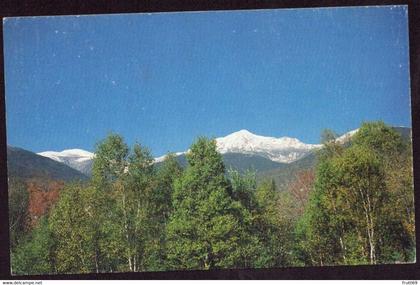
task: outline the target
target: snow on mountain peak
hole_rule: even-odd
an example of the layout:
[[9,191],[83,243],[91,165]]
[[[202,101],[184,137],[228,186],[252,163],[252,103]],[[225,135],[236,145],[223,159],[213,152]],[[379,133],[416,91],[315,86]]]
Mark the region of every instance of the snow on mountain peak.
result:
[[243,129],[241,130],[230,134],[230,136],[234,135],[239,136],[255,136],[254,134],[245,129]]
[[67,149],[69,150],[64,150],[60,153],[63,155],[72,156],[86,157],[93,158],[95,154],[88,151],[80,149]]
[[342,143],[344,143],[348,142],[350,139],[359,129],[355,129],[353,130],[348,132],[335,139],[336,142],[344,144]]
[[48,151],[37,153],[37,154],[54,160],[65,164],[85,174],[89,174],[93,159],[95,154],[81,149],[68,149],[60,152],[54,151]]
[[[156,163],[163,162],[165,159],[167,155],[162,155],[162,156],[155,158],[154,161]],[[179,156],[183,154],[185,154],[189,151],[184,151],[186,152],[178,152],[174,153],[175,156]]]
[[43,156],[51,158],[57,160],[58,157],[83,157],[92,159],[94,157],[94,153],[89,152],[81,149],[68,149],[60,152],[54,151],[46,151],[38,153],[36,154]]
[[273,161],[285,163],[289,163],[301,158],[307,154],[310,150],[321,147],[321,145],[315,145],[302,143],[302,142],[295,138],[285,137],[278,138],[272,137],[268,137],[256,135],[246,130],[240,130],[224,137],[218,138],[216,140],[218,151],[223,154],[226,153],[236,153],[253,154],[265,157]]
[[[299,159],[305,156],[313,150],[319,149],[323,146],[319,144],[306,144],[295,138],[287,137],[281,137],[279,138],[256,135],[245,129],[243,129],[223,137],[216,138],[217,149],[221,154],[230,153],[237,153],[261,156],[276,162],[285,163],[290,163]],[[68,149],[60,152],[52,151],[39,152],[38,155],[44,156],[63,163],[86,174],[90,173],[95,154],[81,149]],[[345,143],[359,130],[357,129],[344,134],[335,140],[340,143]],[[155,158],[155,162],[161,162],[165,159],[166,155]],[[186,154],[188,151],[174,153],[177,156]]]

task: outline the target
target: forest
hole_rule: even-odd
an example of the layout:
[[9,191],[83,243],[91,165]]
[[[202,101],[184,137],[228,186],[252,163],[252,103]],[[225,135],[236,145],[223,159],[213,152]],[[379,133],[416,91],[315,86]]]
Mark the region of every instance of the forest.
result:
[[92,176],[88,181],[77,181],[64,184],[60,191],[54,191],[54,202],[49,211],[40,216],[35,224],[28,222],[28,185],[18,179],[9,179],[9,213],[11,266],[13,274],[32,274],[86,273],[224,269],[239,268],[274,268],[278,267],[406,263],[415,261],[415,233],[412,143],[383,122],[367,122],[362,124],[350,142],[343,144],[337,143],[335,132],[327,130],[322,133],[323,147],[317,151],[317,162],[315,168],[300,171],[293,181],[280,191],[273,180],[259,180],[254,170],[242,172],[226,168],[214,140],[204,137],[197,138],[187,154],[188,165],[181,168],[174,155],[169,154],[161,165],[157,166],[148,148],[138,143],[130,147],[119,134],[110,134],[96,145]]

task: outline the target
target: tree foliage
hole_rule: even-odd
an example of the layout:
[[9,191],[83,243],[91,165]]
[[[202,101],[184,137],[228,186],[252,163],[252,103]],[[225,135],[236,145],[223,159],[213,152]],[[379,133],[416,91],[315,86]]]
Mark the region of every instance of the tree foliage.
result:
[[298,250],[302,260],[307,263],[320,265],[331,264],[357,264],[366,263],[373,264],[400,261],[411,261],[414,244],[413,194],[411,153],[409,144],[405,143],[399,134],[394,130],[381,122],[363,124],[347,149],[337,145],[335,141],[327,141],[320,154],[320,161],[317,167],[315,188],[310,197],[310,202],[296,228],[297,235],[300,240]]
[[240,235],[243,230],[240,221],[240,204],[233,201],[227,190],[228,182],[224,174],[225,170],[221,156],[216,150],[216,141],[200,138],[192,145],[191,150],[187,155],[189,165],[180,179],[176,179],[173,197],[173,206],[174,210],[170,218],[167,231],[168,239],[168,256],[171,269],[207,269],[233,267],[240,261]]
[[21,241],[11,255],[11,269],[14,274],[29,274],[33,275],[40,274],[48,274],[55,273],[55,262],[53,256],[54,240],[49,229],[47,218],[42,218],[35,229]]
[[9,193],[8,191],[9,198],[8,202],[9,210],[9,217],[10,239],[10,244],[12,251],[15,247],[24,236],[28,229],[28,223],[29,215],[28,217],[29,194],[25,182],[19,178],[11,177],[9,180]]

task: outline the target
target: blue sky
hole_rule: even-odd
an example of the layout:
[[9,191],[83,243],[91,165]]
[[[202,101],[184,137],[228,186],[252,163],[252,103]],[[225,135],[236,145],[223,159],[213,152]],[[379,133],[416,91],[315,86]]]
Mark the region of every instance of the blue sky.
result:
[[407,10],[405,6],[377,7],[207,12],[48,17],[9,18],[4,23],[4,35],[7,139],[9,144],[33,151],[58,150],[77,148],[93,151],[95,143],[112,131],[121,134],[129,145],[137,141],[149,147],[156,156],[172,151],[186,150],[197,136],[202,135],[219,137],[244,128],[261,135],[280,137],[285,136],[295,137],[306,143],[318,143],[321,130],[329,128],[341,133],[357,128],[363,120],[383,120],[390,125],[411,126],[410,105]]

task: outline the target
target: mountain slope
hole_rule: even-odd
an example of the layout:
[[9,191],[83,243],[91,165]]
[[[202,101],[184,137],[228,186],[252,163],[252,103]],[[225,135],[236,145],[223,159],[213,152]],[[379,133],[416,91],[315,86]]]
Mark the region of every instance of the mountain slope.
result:
[[[320,145],[304,144],[297,139],[286,137],[276,138],[256,135],[246,130],[242,130],[228,135],[224,137],[216,138],[217,149],[223,156],[227,169],[232,168],[239,170],[254,169],[259,171],[263,171],[280,167],[284,164],[299,160],[312,151],[321,147]],[[94,154],[80,149],[72,149],[59,152],[53,151],[47,151],[38,153],[38,154],[63,163],[89,176],[91,175]],[[175,153],[181,165],[185,166],[187,164],[185,155],[189,150]],[[164,160],[165,156],[154,158],[157,166]]]
[[78,149],[70,149],[59,152],[53,151],[48,151],[37,153],[37,154],[54,160],[65,164],[69,166],[74,169],[75,169],[88,176],[90,176],[93,162],[94,154],[90,152],[84,150]]
[[305,170],[314,169],[317,162],[317,157],[315,151],[310,153],[301,159],[292,163],[283,165],[282,167],[277,168],[259,172],[257,172],[257,177],[259,181],[268,179],[270,180],[273,179],[278,189],[284,189],[294,180],[296,175],[300,172]]
[[58,162],[46,157],[41,156],[29,151],[20,148],[8,146],[7,149],[7,159],[8,175],[27,179],[28,178],[45,178],[64,181],[81,180],[86,180],[87,176],[76,170],[62,163]]
[[223,159],[226,169],[228,170],[231,168],[237,170],[241,172],[248,170],[252,170],[260,172],[272,169],[275,169],[283,167],[288,164],[273,161],[267,158],[257,155],[252,154],[232,153],[226,153],[222,155]]
[[[315,152],[323,146],[316,144],[306,144],[301,142],[297,139],[286,137],[276,138],[256,135],[246,130],[242,130],[223,137],[216,138],[217,148],[222,155],[225,163],[226,169],[233,168],[240,171],[251,169],[255,170],[263,176],[271,177],[275,176],[278,181],[285,181],[293,176],[294,170],[311,168],[316,164],[315,159]],[[94,154],[80,149],[72,149],[59,152],[49,151],[38,153],[38,154],[63,163],[89,176],[91,175]],[[357,129],[346,133],[337,138],[337,142],[347,145],[351,142],[351,138],[357,131]],[[186,155],[189,150],[175,153],[176,157],[180,164],[185,167],[187,164]],[[395,129],[406,138],[410,132],[410,128],[396,127]],[[155,163],[159,167],[165,156],[155,158]],[[276,175],[279,171],[282,175]],[[283,177],[281,179],[276,176]]]
[[[275,138],[256,135],[246,130],[241,130],[222,137],[216,138],[217,149],[224,157],[227,164],[238,165],[242,168],[247,164],[259,168],[261,165],[263,169],[277,167],[283,164],[299,160],[304,157],[313,150],[319,149],[322,145],[314,144],[306,144],[295,138],[285,137]],[[174,154],[179,157],[184,156],[188,151],[180,152]],[[165,155],[155,159],[156,162],[163,162]]]
[[[316,151],[312,151],[302,158],[301,159],[285,165],[279,168],[262,171],[257,173],[260,180],[269,179],[273,179],[279,189],[284,189],[295,177],[299,172],[310,169],[314,169],[317,163],[317,158]],[[353,130],[337,138],[337,141],[345,146],[350,146],[353,135],[357,133],[357,130]],[[411,141],[411,128],[403,127],[393,127],[394,130],[398,132],[405,141]]]
[[[241,172],[248,170],[253,170],[258,172],[263,171],[275,169],[282,167],[287,164],[283,163],[275,162],[263,157],[256,155],[251,154],[231,153],[222,154],[223,161],[225,165],[225,169],[228,170],[232,169],[237,170]],[[176,159],[182,167],[186,167],[188,163],[185,154],[177,155]],[[164,160],[163,158],[154,164],[159,168]]]

